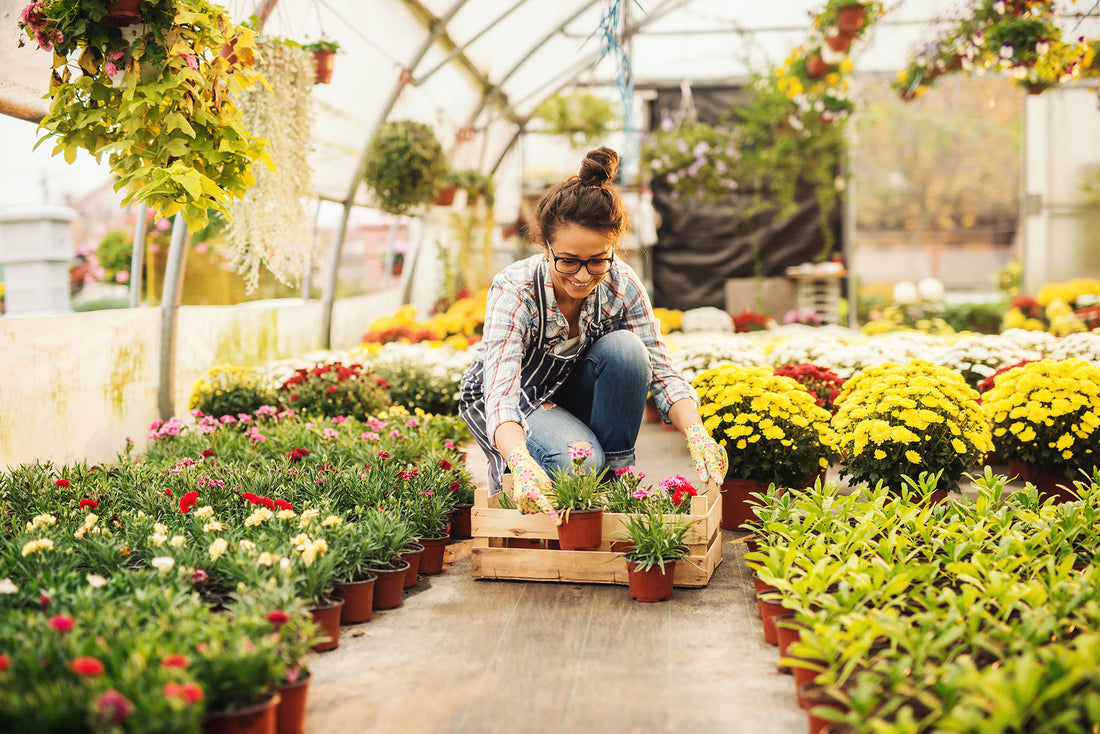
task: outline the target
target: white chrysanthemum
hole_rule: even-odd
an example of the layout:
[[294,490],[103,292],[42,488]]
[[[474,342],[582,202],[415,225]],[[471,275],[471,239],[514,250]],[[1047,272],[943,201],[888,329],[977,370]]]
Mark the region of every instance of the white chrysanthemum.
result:
[[1020,348],[1033,350],[1045,355],[1052,349],[1057,342],[1057,338],[1047,332],[1014,328],[1003,330],[1001,337],[1008,340]]
[[1095,363],[1100,361],[1100,333],[1094,332],[1079,332],[1062,337],[1055,342],[1050,349],[1049,356],[1056,359],[1070,359],[1075,358]]
[[764,351],[749,340],[733,333],[711,332],[697,332],[668,339],[671,365],[690,382],[704,370],[725,365],[732,365],[744,367],[765,365],[767,361]]
[[1013,342],[998,335],[982,335],[965,337],[950,345],[929,351],[929,359],[936,364],[950,368],[960,373],[972,387],[983,379],[993,374],[1003,366],[1015,364],[1022,361],[1040,359],[1043,355],[1036,351],[1023,348]]
[[701,307],[687,310],[683,312],[683,318],[682,329],[685,333],[713,331],[720,332],[733,332],[733,326],[732,319],[729,313],[721,309],[713,307]]

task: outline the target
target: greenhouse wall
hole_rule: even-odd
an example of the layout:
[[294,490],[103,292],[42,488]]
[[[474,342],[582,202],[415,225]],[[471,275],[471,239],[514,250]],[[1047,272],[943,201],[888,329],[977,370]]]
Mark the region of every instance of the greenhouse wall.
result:
[[[139,450],[145,445],[149,424],[159,417],[157,408],[161,311],[156,308],[100,311],[48,317],[0,319],[0,364],[7,381],[0,393],[0,467],[40,460],[60,462],[112,460],[131,437]],[[181,307],[179,314],[174,399],[177,415],[184,415],[193,382],[215,364],[258,365],[271,360],[297,357],[322,347],[321,302],[289,300],[257,302],[221,307]],[[396,290],[340,300],[334,305],[332,345],[339,350],[355,347],[373,320],[395,310],[401,303]]]

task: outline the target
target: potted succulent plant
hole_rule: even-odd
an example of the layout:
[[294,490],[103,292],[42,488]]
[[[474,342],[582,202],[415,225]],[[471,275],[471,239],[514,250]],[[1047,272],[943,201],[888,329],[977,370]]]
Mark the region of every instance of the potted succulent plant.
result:
[[684,540],[686,533],[697,520],[691,520],[675,514],[669,515],[656,504],[650,504],[640,513],[628,515],[620,537],[631,545],[631,549],[623,555],[627,563],[631,597],[637,601],[648,602],[666,601],[672,597],[675,565],[677,561],[688,557],[690,551]]
[[593,455],[591,445],[583,440],[570,444],[569,451],[573,463],[569,471],[556,470],[551,473],[552,487],[548,497],[559,514],[562,522],[558,526],[558,539],[562,550],[581,550],[597,548],[602,544],[602,524],[606,490],[602,481],[606,470],[599,472],[590,471],[585,465],[585,460]]
[[339,50],[340,44],[334,41],[322,39],[302,46],[303,50],[313,53],[316,69],[315,84],[326,84],[330,82],[333,73],[335,53]]
[[438,194],[446,168],[444,151],[430,126],[407,119],[385,123],[373,138],[368,148],[364,179],[382,210],[394,214],[403,214],[416,207],[433,202]]

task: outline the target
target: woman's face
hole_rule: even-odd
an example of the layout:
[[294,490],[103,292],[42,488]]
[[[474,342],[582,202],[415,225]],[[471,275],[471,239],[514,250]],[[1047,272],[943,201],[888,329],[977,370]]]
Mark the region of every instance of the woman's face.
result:
[[[559,259],[589,260],[603,258],[612,258],[615,241],[613,237],[575,224],[567,224],[558,228],[549,244],[550,273],[555,292],[559,301],[582,300],[594,291],[599,282],[606,277],[606,273],[594,276],[583,264],[576,273],[570,274],[559,272],[558,267],[569,270],[568,263],[555,261],[555,256]],[[591,263],[591,269],[598,270],[599,263]]]

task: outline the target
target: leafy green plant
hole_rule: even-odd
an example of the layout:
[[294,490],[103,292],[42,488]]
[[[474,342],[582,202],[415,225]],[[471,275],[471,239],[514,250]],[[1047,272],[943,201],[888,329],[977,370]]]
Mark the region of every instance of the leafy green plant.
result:
[[550,472],[552,487],[548,496],[555,509],[560,513],[563,522],[567,522],[572,511],[594,510],[604,507],[606,503],[606,488],[603,482],[606,470],[596,472],[585,466],[585,460],[592,456],[591,445],[583,441],[577,441],[570,445],[571,467],[565,470],[557,469]]
[[543,100],[535,109],[533,117],[544,123],[543,133],[566,136],[573,147],[595,146],[601,143],[619,113],[615,105],[607,100],[587,92],[560,92]]
[[199,410],[204,414],[219,418],[224,415],[237,416],[241,414],[252,414],[263,405],[271,406],[277,404],[278,400],[276,393],[266,385],[259,374],[252,368],[236,365],[221,365],[210,368],[205,377],[196,381],[193,387],[188,406],[190,410]]
[[300,45],[304,51],[315,52],[322,51],[331,52],[337,52],[341,47],[339,43],[335,41],[326,39],[316,41]]
[[406,120],[386,122],[374,136],[367,150],[364,179],[382,210],[394,214],[403,214],[413,208],[433,201],[441,187],[446,168],[444,152],[431,127],[423,123]]
[[628,540],[632,547],[625,555],[626,560],[637,565],[638,570],[646,571],[658,566],[664,574],[666,563],[684,559],[690,555],[690,550],[684,541],[687,531],[699,520],[692,520],[676,515],[666,515],[662,509],[655,507],[649,507],[641,512],[627,516],[619,539]]

